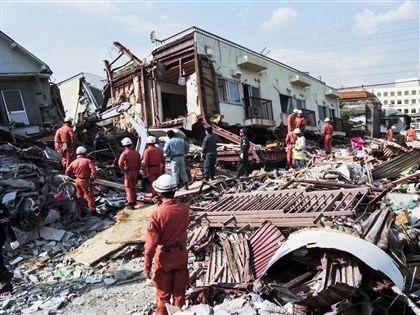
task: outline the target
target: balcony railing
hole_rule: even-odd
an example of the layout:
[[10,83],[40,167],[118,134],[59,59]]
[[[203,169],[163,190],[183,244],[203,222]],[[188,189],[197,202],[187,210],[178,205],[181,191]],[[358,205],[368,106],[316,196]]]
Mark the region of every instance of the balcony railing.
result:
[[245,119],[251,119],[255,118],[269,120],[274,120],[273,117],[272,101],[270,100],[254,97],[246,97],[248,98],[244,98],[245,106]]
[[336,131],[344,132],[344,128],[343,119],[335,117],[332,120],[332,124],[335,132]]
[[306,120],[306,124],[307,126],[316,127],[316,118],[315,111],[310,110],[306,109],[302,109],[302,113]]

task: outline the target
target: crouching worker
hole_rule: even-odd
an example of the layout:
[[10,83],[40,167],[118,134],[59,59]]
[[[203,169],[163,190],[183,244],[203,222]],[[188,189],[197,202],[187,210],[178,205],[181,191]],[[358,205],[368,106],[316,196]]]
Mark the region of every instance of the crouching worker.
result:
[[16,249],[20,245],[16,238],[16,236],[10,224],[10,219],[9,212],[6,206],[2,203],[0,203],[0,299],[9,295],[13,294],[13,286],[11,282],[13,275],[7,269],[4,263],[2,250],[4,245],[6,241],[10,242],[9,244],[12,250]]
[[[180,308],[185,305],[185,292],[189,282],[189,275],[187,266],[188,260],[188,252],[186,246],[190,207],[188,205],[178,202],[174,197],[177,186],[176,180],[171,175],[163,174],[153,184],[153,188],[158,194],[161,200],[150,216],[146,236],[144,258],[144,274],[148,279],[152,279],[152,283],[156,289],[156,302],[157,306],[156,315],[164,315],[168,314],[166,310],[166,303],[171,303]],[[154,271],[151,277],[152,263],[154,260]]]
[[296,168],[300,168],[305,166],[306,162],[306,158],[305,156],[304,149],[306,144],[306,140],[303,134],[299,128],[294,129],[294,133],[296,136],[296,140],[295,145],[293,149],[293,157],[294,163]]
[[76,154],[77,158],[67,167],[66,171],[66,175],[72,178],[76,177],[76,191],[78,214],[80,218],[82,216],[83,198],[87,200],[89,211],[91,215],[97,216],[99,215],[96,210],[96,208],[93,190],[93,184],[96,179],[96,170],[94,165],[92,161],[88,158],[87,154],[87,150],[83,146],[79,146],[76,150]]

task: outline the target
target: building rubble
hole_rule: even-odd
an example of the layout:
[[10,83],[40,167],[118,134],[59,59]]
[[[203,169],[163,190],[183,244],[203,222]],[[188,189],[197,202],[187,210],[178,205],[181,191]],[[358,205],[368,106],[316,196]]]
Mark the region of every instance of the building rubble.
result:
[[[320,155],[315,147],[309,147],[307,154],[311,157],[307,168],[290,170],[279,168],[271,170],[255,170],[249,178],[235,179],[230,170],[218,168],[215,181],[203,182],[199,160],[192,164],[191,173],[194,180],[189,191],[181,190],[176,194],[179,199],[190,204],[192,210],[188,244],[190,255],[189,265],[191,282],[188,291],[188,304],[182,311],[171,307],[170,314],[420,314],[420,279],[417,271],[420,260],[419,231],[420,222],[419,183],[420,148],[404,147],[374,138],[364,152],[351,152],[337,147],[331,156]],[[21,247],[15,251],[6,250],[6,261],[14,272],[15,294],[3,300],[0,314],[18,314],[42,312],[50,314],[64,312],[69,305],[88,303],[83,297],[84,293],[98,286],[109,288],[135,282],[143,282],[143,246],[148,214],[154,207],[148,198],[147,187],[140,185],[138,196],[139,203],[134,211],[124,210],[125,196],[122,190],[122,176],[111,163],[95,162],[99,170],[95,191],[96,201],[102,218],[92,217],[82,221],[76,219],[74,188],[70,179],[60,173],[60,157],[43,142],[31,144],[13,145],[7,143],[0,145],[0,196],[11,211],[12,220]],[[153,314],[154,296],[144,296],[140,306],[126,311],[133,314]],[[115,154],[112,148],[104,154],[109,162],[109,152]]]

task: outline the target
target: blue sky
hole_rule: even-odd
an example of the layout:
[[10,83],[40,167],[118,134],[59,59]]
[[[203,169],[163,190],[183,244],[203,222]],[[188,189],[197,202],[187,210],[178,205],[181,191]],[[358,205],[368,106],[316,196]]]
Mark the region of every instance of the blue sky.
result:
[[420,76],[419,11],[419,1],[232,1],[43,1],[0,0],[0,29],[51,67],[53,71],[52,80],[58,83],[80,72],[89,72],[105,77],[103,59],[111,60],[119,54],[112,42],[118,41],[129,49],[141,59],[146,58],[154,47],[149,38],[150,31],[155,30],[157,39],[163,39],[193,26],[197,27],[258,52],[262,51],[270,57],[295,68],[309,73],[336,88],[394,82],[396,79],[415,78]]

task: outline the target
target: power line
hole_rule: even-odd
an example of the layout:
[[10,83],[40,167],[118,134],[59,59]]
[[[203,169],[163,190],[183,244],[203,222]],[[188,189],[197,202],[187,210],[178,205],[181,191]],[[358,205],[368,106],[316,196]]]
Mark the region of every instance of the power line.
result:
[[[379,86],[394,85],[397,83],[395,82],[391,82],[393,83],[382,83],[378,84],[364,85],[349,87],[337,88],[337,90],[351,89],[367,87],[375,87]],[[398,84],[402,83],[406,83],[419,82],[420,84],[420,79],[414,79],[416,80],[398,81]]]

